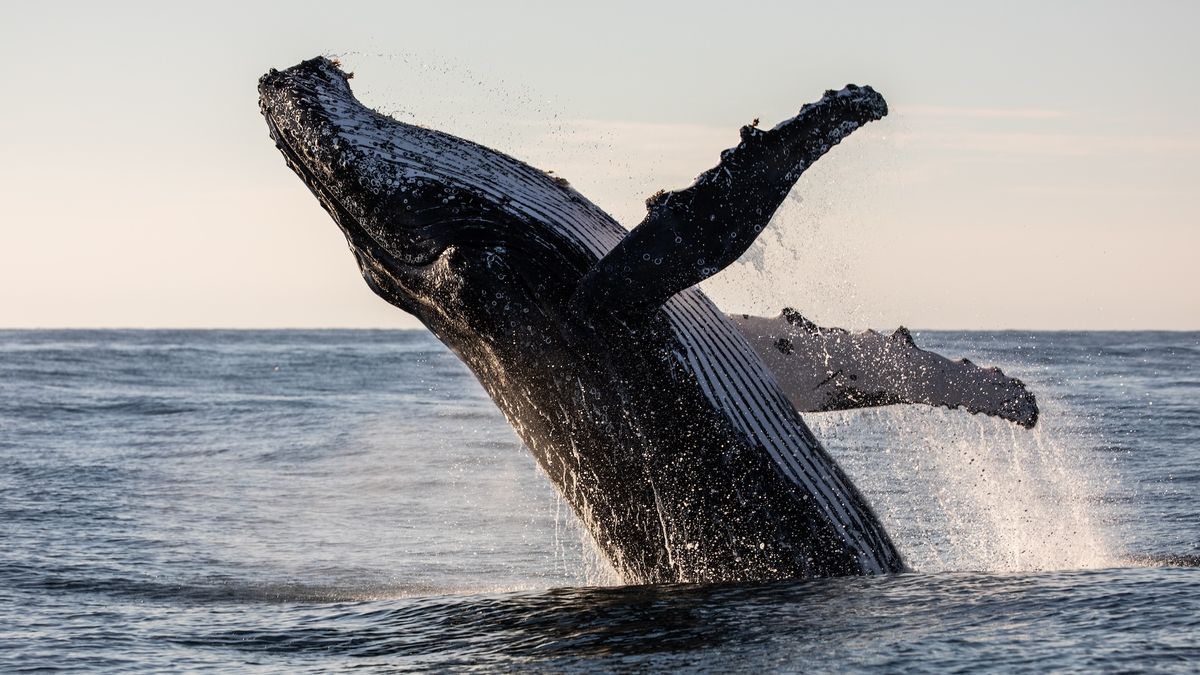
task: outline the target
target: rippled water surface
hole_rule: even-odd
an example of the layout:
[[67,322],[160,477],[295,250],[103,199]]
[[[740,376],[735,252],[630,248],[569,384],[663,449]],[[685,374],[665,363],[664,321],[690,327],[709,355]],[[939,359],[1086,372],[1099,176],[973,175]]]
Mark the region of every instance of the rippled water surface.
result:
[[0,331],[0,671],[51,667],[319,671],[358,668],[608,669],[933,670],[1197,670],[1200,662],[1200,333],[924,333],[917,341],[949,355],[998,364],[1035,388],[1043,407],[1042,423],[1033,432],[962,412],[905,407],[806,416],[870,499],[914,570],[902,575],[750,585],[619,587],[496,409],[464,368],[427,333],[400,331]]

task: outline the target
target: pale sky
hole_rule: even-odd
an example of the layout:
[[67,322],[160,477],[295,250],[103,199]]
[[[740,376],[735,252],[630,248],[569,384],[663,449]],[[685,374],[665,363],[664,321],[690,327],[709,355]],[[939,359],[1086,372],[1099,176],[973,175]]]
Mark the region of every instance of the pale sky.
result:
[[725,310],[773,314],[791,304],[821,323],[855,328],[1200,329],[1200,39],[1200,2],[806,3],[774,3],[510,3],[398,2],[4,3],[0,27],[0,188],[4,202],[0,247],[0,327],[415,327],[416,321],[375,297],[361,280],[342,235],[274,149],[256,106],[259,74],[320,54],[339,55],[363,101],[401,119],[466,136],[563,176],[629,228],[640,220],[647,195],[685,186],[738,139],[737,128],[756,117],[770,127],[825,91],[851,82],[872,85],[888,98],[893,114],[852,136],[808,171],[762,241],[738,264],[704,285]]

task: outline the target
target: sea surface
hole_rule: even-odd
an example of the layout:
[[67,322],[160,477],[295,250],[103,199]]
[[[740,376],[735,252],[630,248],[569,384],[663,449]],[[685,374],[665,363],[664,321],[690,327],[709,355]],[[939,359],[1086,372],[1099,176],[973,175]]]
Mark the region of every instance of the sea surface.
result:
[[449,669],[584,671],[704,670],[822,672],[1198,671],[1200,663],[1200,332],[918,332],[917,344],[1000,367],[1032,386],[1043,406],[1042,422],[1032,431],[969,413],[909,406],[805,416],[872,502],[913,570],[892,576],[753,584],[621,587],[472,375],[429,334],[415,331],[0,331],[0,673],[45,669],[275,671]]

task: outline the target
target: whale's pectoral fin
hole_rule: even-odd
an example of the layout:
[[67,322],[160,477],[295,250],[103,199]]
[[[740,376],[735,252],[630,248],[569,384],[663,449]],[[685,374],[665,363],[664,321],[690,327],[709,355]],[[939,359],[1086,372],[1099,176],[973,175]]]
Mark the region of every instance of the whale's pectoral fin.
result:
[[789,307],[779,317],[769,318],[744,315],[730,315],[746,339],[763,360],[799,412],[838,410],[901,403],[920,403],[985,413],[1031,428],[1036,424],[1039,413],[1036,399],[1020,380],[1005,376],[998,368],[982,368],[967,360],[951,360],[916,346],[910,333],[902,327],[889,336],[871,330],[854,334],[838,328],[820,328]]
[[679,191],[658,193],[647,200],[647,217],[585,275],[571,301],[578,313],[604,312],[635,316],[656,310],[672,295],[707,278],[734,262],[762,231],[804,170],[855,129],[888,113],[884,98],[870,88],[850,85],[839,91],[828,91],[820,101],[805,105],[797,115],[766,131],[752,125],[741,128],[741,143],[723,152],[718,165],[700,175],[692,185]]

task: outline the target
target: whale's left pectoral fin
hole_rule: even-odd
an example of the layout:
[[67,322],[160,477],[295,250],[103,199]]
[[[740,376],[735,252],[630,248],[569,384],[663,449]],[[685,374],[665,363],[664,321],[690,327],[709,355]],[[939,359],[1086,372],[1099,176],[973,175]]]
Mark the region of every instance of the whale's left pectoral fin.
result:
[[1036,399],[1020,380],[1005,376],[997,367],[983,368],[966,359],[952,360],[917,347],[908,331],[902,327],[889,336],[870,330],[855,334],[838,328],[821,328],[788,307],[780,316],[771,318],[742,315],[730,315],[749,343],[762,359],[800,412],[828,411],[902,403],[920,403],[997,416],[1031,429],[1037,422],[1039,412]]
[[585,274],[570,303],[579,314],[607,313],[626,316],[645,315],[658,309],[668,298],[731,265],[747,249],[766,225],[804,170],[855,129],[888,113],[884,98],[869,87],[848,86],[840,91],[828,91],[819,101],[804,106],[797,115],[766,131],[751,125],[742,128],[740,145],[722,152],[720,164],[700,175],[693,185],[679,191],[658,193],[647,200],[648,213],[645,219]]

